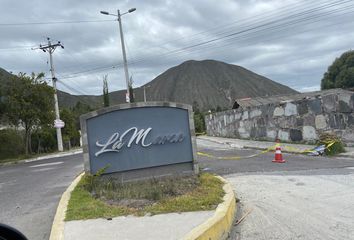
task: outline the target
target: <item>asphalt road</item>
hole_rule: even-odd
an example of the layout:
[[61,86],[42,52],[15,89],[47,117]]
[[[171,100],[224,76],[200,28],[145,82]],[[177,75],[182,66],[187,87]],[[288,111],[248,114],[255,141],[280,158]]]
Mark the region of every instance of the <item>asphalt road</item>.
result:
[[[333,169],[349,167],[353,167],[354,163],[353,159],[346,157],[326,157],[316,156],[318,157],[296,154],[283,153],[283,157],[287,162],[284,164],[278,164],[271,162],[274,158],[274,152],[269,152],[255,157],[237,160],[219,160],[213,158],[198,156],[198,161],[201,168],[205,171],[209,171],[221,175],[225,175],[237,173],[254,173],[258,172],[261,173],[283,171],[314,170],[312,169]],[[249,156],[262,151],[258,150],[248,149],[241,149],[233,148],[228,145],[212,142],[207,140],[197,139],[198,151],[219,157]]]
[[[82,154],[75,155],[7,166],[0,166],[0,222],[10,225],[20,230],[31,240],[45,240],[49,238],[51,226],[60,197],[72,181],[83,169],[83,163]],[[231,181],[241,200],[239,214],[245,211],[256,197],[247,195],[247,187],[253,187],[256,193],[264,191],[270,185],[262,185],[264,176],[305,175],[329,176],[333,175],[338,176],[351,174],[354,166],[354,160],[347,158],[309,157],[300,155],[284,154],[284,158],[288,161],[284,164],[276,164],[271,162],[274,157],[274,153],[267,153],[253,158],[240,160],[218,160],[214,158],[198,157],[199,164],[204,171],[208,171],[223,175]],[[248,156],[260,151],[254,150],[243,150],[232,148],[228,145],[219,144],[205,140],[197,139],[198,150],[217,156]],[[251,234],[254,230],[251,226],[256,226],[257,222],[253,222],[249,225],[244,225],[251,222],[246,221],[234,228],[230,239],[240,239],[242,235],[244,239],[263,239]],[[305,181],[293,176],[281,179],[291,186],[304,186]],[[253,180],[257,175],[260,182],[254,182],[253,186],[249,184],[249,175]],[[352,180],[347,182],[341,178],[342,184],[349,184]],[[333,223],[333,227],[341,228]],[[263,219],[256,215],[256,219]],[[261,185],[263,189],[257,189]],[[270,221],[269,218],[263,221]],[[242,186],[237,185],[242,182]]]
[[30,240],[48,240],[52,224],[58,203],[62,194],[74,179],[83,169],[83,163],[82,154],[75,155],[38,161],[27,163],[23,163],[7,166],[0,166],[0,222],[9,225],[18,229]]
[[[267,153],[250,159],[234,160],[216,160],[211,158],[199,157],[200,165],[204,170],[224,175],[232,185],[239,199],[237,219],[245,216],[242,222],[234,226],[230,235],[230,240],[237,240],[242,239],[251,240],[255,239],[264,240],[280,239],[284,240],[299,239],[305,240],[322,239],[345,240],[354,238],[354,206],[353,202],[354,194],[354,159],[338,157],[312,157],[303,155],[283,154],[284,159],[288,162],[281,164],[271,163],[275,153]],[[248,156],[260,151],[235,149],[229,146],[198,139],[199,150],[216,156]]]

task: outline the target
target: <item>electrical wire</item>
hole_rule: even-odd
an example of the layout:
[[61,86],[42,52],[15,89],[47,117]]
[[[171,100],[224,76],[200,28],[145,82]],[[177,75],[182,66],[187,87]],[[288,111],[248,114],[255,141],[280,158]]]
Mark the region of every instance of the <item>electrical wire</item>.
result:
[[108,22],[113,22],[117,20],[72,20],[69,21],[61,21],[43,22],[34,22],[24,23],[26,22],[18,23],[0,23],[0,27],[15,26],[20,26],[37,25],[44,25],[61,24],[69,24],[86,23],[91,23]]
[[[291,12],[284,12],[284,14],[268,20],[255,21],[251,22],[247,25],[241,25],[237,31],[230,27],[233,23],[227,28],[221,29],[220,27],[217,32],[209,31],[204,31],[195,35],[211,34],[214,33],[213,37],[194,44],[175,49],[162,53],[138,58],[130,57],[131,61],[129,61],[130,66],[132,66],[143,63],[152,64],[151,59],[163,58],[165,60],[171,57],[175,58],[179,56],[188,55],[197,52],[208,50],[209,52],[217,49],[224,48],[237,42],[244,41],[248,39],[254,39],[265,34],[273,32],[277,33],[277,31],[282,30],[302,24],[305,24],[310,21],[310,25],[320,20],[317,19],[327,18],[339,13],[348,14],[344,10],[350,10],[353,5],[344,5],[353,1],[341,1],[329,1],[319,4],[316,3],[317,7],[308,8],[308,9],[301,8],[303,11],[298,12],[300,8]],[[94,74],[98,72],[114,70],[123,66],[122,62],[114,65],[97,67],[92,69],[88,69],[61,76],[60,79],[66,79],[79,77]],[[273,33],[273,39],[281,39],[277,37]],[[339,6],[343,6],[344,7],[338,8]],[[219,44],[223,42],[225,44]],[[336,7],[337,9],[332,9]],[[284,16],[280,18],[279,16]]]

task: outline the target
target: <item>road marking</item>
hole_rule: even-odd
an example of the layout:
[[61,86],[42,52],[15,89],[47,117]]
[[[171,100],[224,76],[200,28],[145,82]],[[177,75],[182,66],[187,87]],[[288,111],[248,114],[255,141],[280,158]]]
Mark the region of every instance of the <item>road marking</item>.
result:
[[57,162],[49,163],[41,164],[30,166],[30,168],[34,168],[41,167],[50,166],[62,164],[64,162],[60,161],[62,162]]
[[53,170],[57,168],[54,167],[50,168],[49,166],[49,168],[45,168],[37,169],[32,170],[31,172],[39,172]]

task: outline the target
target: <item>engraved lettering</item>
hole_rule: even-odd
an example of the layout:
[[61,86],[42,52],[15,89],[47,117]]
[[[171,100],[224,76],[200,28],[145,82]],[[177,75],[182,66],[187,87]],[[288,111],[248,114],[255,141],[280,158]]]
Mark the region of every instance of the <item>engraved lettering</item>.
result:
[[120,135],[118,132],[113,133],[111,137],[107,141],[102,143],[96,140],[96,146],[101,149],[94,154],[97,156],[107,152],[120,152],[125,145],[127,148],[131,148],[133,144],[143,147],[148,147],[152,145],[162,145],[168,143],[178,143],[183,141],[184,137],[183,133],[173,134],[158,136],[149,143],[147,139],[153,128],[150,127],[146,129],[140,129],[139,131],[137,127],[133,127],[128,129]]

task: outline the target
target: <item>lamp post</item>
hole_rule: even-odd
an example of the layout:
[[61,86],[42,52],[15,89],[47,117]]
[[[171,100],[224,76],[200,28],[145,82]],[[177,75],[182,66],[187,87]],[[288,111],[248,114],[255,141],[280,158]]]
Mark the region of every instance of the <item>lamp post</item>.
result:
[[135,8],[131,8],[126,12],[121,14],[119,9],[118,11],[117,9],[117,15],[113,14],[111,14],[108,12],[104,11],[100,11],[101,14],[115,16],[117,17],[117,21],[119,22],[119,26],[120,32],[121,43],[123,58],[124,69],[126,82],[127,91],[126,100],[128,102],[130,102],[130,97],[129,82],[129,78],[128,67],[127,63],[125,47],[124,42],[123,32],[122,27],[121,16],[122,16],[128,13],[134,12],[137,9]]

